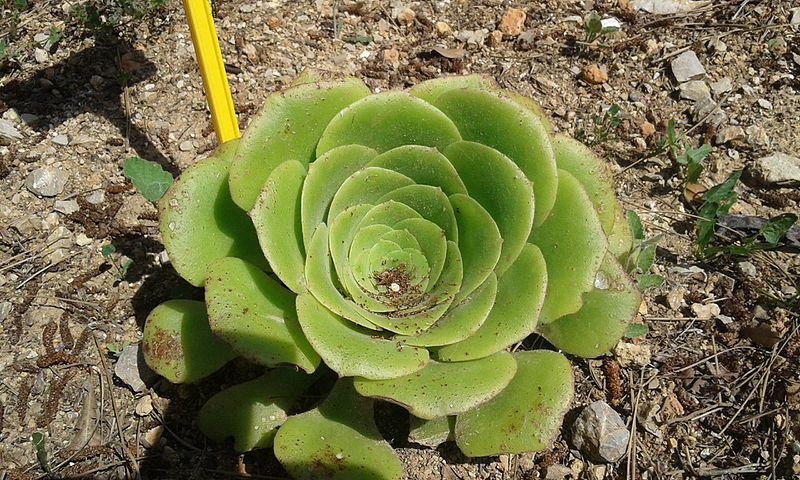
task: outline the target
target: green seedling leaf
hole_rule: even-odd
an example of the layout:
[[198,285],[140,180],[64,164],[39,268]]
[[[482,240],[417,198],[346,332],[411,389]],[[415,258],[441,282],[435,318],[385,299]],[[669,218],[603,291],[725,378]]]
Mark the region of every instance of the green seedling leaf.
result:
[[640,274],[636,276],[636,283],[640,290],[644,291],[653,288],[657,288],[664,284],[664,278],[658,275],[652,274]]
[[724,182],[709,189],[703,197],[703,203],[699,211],[699,215],[701,218],[697,220],[696,225],[698,232],[698,236],[696,244],[701,255],[714,236],[716,223],[719,217],[727,213],[732,205],[737,201],[737,195],[734,189],[743,171],[739,170],[732,173]]
[[631,210],[626,211],[626,216],[631,232],[631,234],[634,240],[644,240],[644,230],[640,218],[636,212]]
[[152,202],[158,201],[164,194],[172,183],[173,179],[172,175],[164,170],[158,163],[145,160],[134,156],[125,160],[123,167],[123,173],[126,178],[130,179],[137,191],[148,200]]
[[31,440],[36,452],[37,459],[39,463],[42,468],[49,476],[51,472],[51,469],[48,461],[47,454],[45,447],[45,438],[43,434],[39,432],[34,432],[31,436]]
[[116,248],[113,244],[109,244],[102,247],[101,248],[101,252],[102,256],[107,258],[111,256],[112,254],[116,252]]
[[798,219],[797,215],[789,213],[779,215],[768,220],[766,224],[762,227],[758,233],[758,235],[764,238],[769,245],[776,246],[792,226],[796,223]]
[[635,323],[629,324],[629,326],[624,335],[627,338],[637,338],[646,336],[649,332],[649,328],[647,325]]
[[640,273],[644,274],[648,273],[654,262],[656,253],[656,244],[653,242],[644,242],[641,246],[636,261],[636,268]]
[[374,39],[370,36],[358,35],[353,35],[351,36],[346,36],[342,38],[343,42],[354,44],[362,44],[366,45],[372,43]]

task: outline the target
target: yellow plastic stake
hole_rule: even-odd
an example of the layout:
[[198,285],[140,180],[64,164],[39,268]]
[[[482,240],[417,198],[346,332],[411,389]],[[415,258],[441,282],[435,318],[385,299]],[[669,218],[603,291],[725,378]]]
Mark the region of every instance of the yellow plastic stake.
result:
[[193,43],[204,84],[205,91],[217,137],[220,144],[238,138],[240,133],[219,44],[213,21],[209,0],[183,0],[184,7],[190,28]]

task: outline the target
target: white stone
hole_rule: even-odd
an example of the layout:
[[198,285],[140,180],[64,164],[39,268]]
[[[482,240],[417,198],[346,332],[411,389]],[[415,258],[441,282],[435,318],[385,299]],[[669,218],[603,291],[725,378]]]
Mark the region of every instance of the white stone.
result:
[[687,50],[672,60],[671,65],[672,72],[678,82],[682,83],[687,81],[701,78],[706,75],[705,69],[699,60],[696,54],[691,50]]
[[62,170],[50,165],[36,169],[26,177],[25,185],[28,190],[37,195],[48,197],[56,196],[64,190],[67,182],[67,176]]

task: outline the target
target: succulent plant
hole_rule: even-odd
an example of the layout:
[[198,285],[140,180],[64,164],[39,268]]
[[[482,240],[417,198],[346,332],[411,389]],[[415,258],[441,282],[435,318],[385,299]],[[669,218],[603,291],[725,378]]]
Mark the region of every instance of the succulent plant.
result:
[[[468,457],[546,449],[558,431],[573,394],[573,376],[568,358],[552,349],[517,348],[534,333],[565,353],[586,357],[602,355],[619,340],[640,304],[640,294],[618,261],[631,247],[630,231],[614,195],[609,167],[578,142],[553,133],[535,102],[502,89],[479,75],[428,80],[406,91],[371,92],[359,79],[328,80],[311,73],[280,93],[273,93],[240,139],[220,146],[211,156],[186,169],[160,201],[161,235],[174,268],[188,283],[205,288],[205,301],[171,300],[157,307],[147,319],[144,335],[145,358],[152,368],[172,382],[194,382],[212,373],[237,356],[267,367],[263,376],[218,393],[201,409],[198,424],[207,435],[219,441],[231,436],[238,451],[270,447],[289,473],[296,478],[394,479],[402,476],[400,462],[373,422],[374,399],[400,404],[411,414],[410,440],[429,446],[452,439]],[[302,413],[304,393],[330,376],[337,379],[325,398]]]

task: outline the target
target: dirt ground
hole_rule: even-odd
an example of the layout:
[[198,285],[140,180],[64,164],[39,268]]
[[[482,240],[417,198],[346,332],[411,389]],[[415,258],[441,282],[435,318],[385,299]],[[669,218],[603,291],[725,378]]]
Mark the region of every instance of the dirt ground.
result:
[[[689,11],[662,15],[633,10],[628,1],[548,0],[314,1],[238,0],[217,5],[217,27],[242,128],[268,95],[290,82],[303,68],[314,67],[360,77],[373,89],[403,88],[444,74],[481,73],[540,102],[558,132],[581,136],[612,163],[621,202],[639,214],[649,237],[660,236],[654,273],[665,277],[663,286],[648,291],[638,320],[650,327],[647,336],[628,341],[638,356],[611,355],[596,360],[573,359],[577,389],[572,410],[552,450],[536,454],[467,459],[450,444],[432,450],[408,443],[393,406],[381,406],[382,428],[400,455],[409,479],[800,478],[800,319],[797,293],[800,263],[796,248],[699,262],[693,254],[695,204],[684,200],[679,166],[658,148],[670,118],[695,146],[708,141],[714,146],[700,178],[701,189],[720,183],[734,170],[746,169],[732,214],[763,218],[800,211],[798,189],[758,183],[749,174],[756,159],[778,152],[800,155],[800,4],[793,0],[719,0]],[[198,385],[175,386],[144,375],[147,387],[137,391],[113,372],[140,340],[147,312],[164,299],[203,295],[178,278],[162,251],[155,207],[133,190],[122,174],[122,162],[132,154],[158,162],[176,175],[216,145],[186,22],[179,2],[170,2],[159,17],[131,23],[118,41],[98,40],[69,24],[56,47],[36,50],[34,35],[62,25],[69,3],[41,0],[22,13],[16,34],[17,56],[4,62],[0,84],[0,113],[20,138],[0,137],[0,480],[47,478],[46,464],[55,478],[215,478],[287,478],[269,451],[236,456],[231,447],[206,441],[192,421],[206,398],[240,378],[252,376],[252,367],[236,362]],[[577,408],[600,398],[620,412],[632,434],[627,455],[615,464],[593,464],[571,448],[568,431]],[[670,62],[684,51],[695,51],[719,109],[707,114],[679,93]],[[24,182],[39,167],[60,171],[67,184],[51,197],[33,194]],[[587,43],[581,18],[591,10],[620,21],[621,30]],[[505,13],[515,6],[527,15],[519,31],[499,31]],[[595,121],[613,104],[619,105],[618,125]],[[31,437],[42,432],[47,460],[39,459]]]

